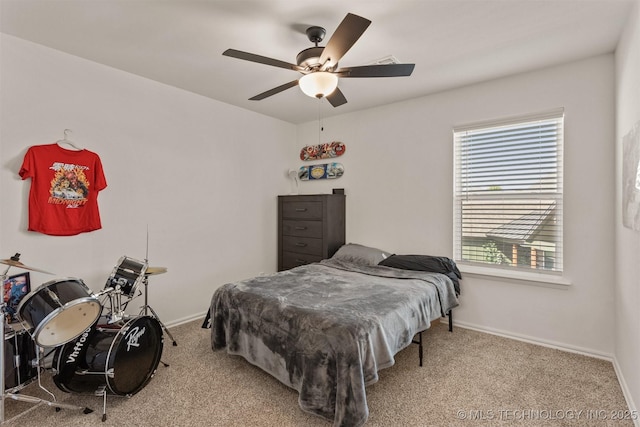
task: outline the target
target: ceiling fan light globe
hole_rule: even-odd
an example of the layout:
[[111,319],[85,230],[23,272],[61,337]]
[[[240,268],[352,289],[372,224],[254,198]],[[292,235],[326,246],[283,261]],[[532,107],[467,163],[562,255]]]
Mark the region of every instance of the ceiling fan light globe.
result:
[[308,97],[319,98],[328,96],[337,88],[338,78],[334,73],[319,71],[302,76],[298,82],[301,89]]

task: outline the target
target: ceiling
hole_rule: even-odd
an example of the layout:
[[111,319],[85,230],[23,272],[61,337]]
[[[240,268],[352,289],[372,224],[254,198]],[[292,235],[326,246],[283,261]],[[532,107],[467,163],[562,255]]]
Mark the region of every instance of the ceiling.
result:
[[[84,58],[233,105],[297,124],[330,116],[421,96],[452,88],[613,51],[618,41],[634,0],[255,0],[0,0],[0,31]],[[260,101],[248,101],[250,97],[300,77],[295,71],[240,60],[221,55],[225,49],[232,48],[295,63],[297,52],[312,46],[303,31],[313,24],[327,29],[324,45],[348,12],[363,16],[373,22],[340,62],[341,67],[371,64],[392,54],[402,63],[416,63],[411,77],[340,79],[339,86],[349,102],[337,108],[304,95],[297,86]]]

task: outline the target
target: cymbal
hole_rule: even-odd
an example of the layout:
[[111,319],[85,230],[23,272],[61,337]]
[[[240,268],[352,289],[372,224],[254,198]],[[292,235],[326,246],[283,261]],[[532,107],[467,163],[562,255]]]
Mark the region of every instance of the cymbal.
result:
[[0,260],[0,264],[3,264],[23,269],[28,270],[39,272],[47,274],[54,274],[34,267],[30,267],[25,265],[19,261],[20,254],[16,253],[14,256],[9,259],[6,259]]
[[145,273],[145,275],[151,275],[162,274],[167,272],[167,268],[165,267],[148,267]]

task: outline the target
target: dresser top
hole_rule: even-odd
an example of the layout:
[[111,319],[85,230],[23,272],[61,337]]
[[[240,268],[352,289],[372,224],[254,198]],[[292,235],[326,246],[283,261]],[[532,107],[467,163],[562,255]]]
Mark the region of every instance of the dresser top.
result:
[[302,195],[279,195],[278,198],[280,199],[293,198],[312,201],[315,200],[319,200],[323,198],[332,197],[345,197],[345,194],[306,194]]

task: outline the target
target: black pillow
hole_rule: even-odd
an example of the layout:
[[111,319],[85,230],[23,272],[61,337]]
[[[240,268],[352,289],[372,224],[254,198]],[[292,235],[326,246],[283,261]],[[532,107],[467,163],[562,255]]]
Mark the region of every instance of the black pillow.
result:
[[381,261],[378,265],[407,270],[422,271],[441,273],[447,275],[453,282],[457,294],[460,293],[459,279],[463,278],[454,261],[447,257],[423,255],[392,255]]

